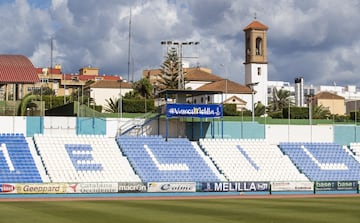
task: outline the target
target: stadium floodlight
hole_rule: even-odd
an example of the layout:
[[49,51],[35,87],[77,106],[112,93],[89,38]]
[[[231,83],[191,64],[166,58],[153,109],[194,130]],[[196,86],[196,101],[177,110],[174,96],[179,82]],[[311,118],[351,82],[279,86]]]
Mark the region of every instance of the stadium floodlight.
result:
[[254,105],[254,95],[256,92],[254,89],[254,87],[258,85],[260,83],[258,82],[252,82],[254,83],[250,83],[246,85],[251,89],[252,97],[252,122],[254,122],[255,117],[255,113],[254,108],[255,110]]
[[178,50],[179,66],[179,78],[178,89],[185,89],[185,84],[183,70],[183,63],[182,59],[184,58],[183,55],[183,51],[182,46],[185,45],[197,45],[200,43],[197,41],[181,41],[183,42],[177,41],[173,41],[167,40],[169,41],[160,41],[161,45],[168,45],[167,47],[170,45],[176,46]]

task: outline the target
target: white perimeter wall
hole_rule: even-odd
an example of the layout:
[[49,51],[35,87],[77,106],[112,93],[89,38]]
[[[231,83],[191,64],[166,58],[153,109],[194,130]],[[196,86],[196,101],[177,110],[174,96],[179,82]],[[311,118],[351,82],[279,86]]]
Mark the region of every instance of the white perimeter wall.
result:
[[23,133],[25,136],[26,134],[26,117],[22,116],[0,116],[0,133]]
[[266,140],[271,143],[277,144],[280,142],[333,142],[334,140],[333,125],[266,125],[265,129],[266,128],[265,132],[266,136]]
[[56,116],[58,117],[44,117],[44,134],[76,134],[76,118],[74,117],[60,117]]
[[[333,142],[334,140],[333,125],[266,125],[265,128],[266,140],[271,143],[277,144],[280,142]],[[44,134],[76,134],[76,117],[44,117]],[[26,136],[26,117],[12,116],[0,116],[0,122],[1,124],[0,133],[22,133]],[[126,119],[124,118],[120,120],[114,118],[112,119],[107,119],[106,131],[108,137],[113,137],[116,135],[118,127],[120,126],[125,129],[132,123],[131,119]],[[169,137],[185,137],[185,124],[176,119],[170,119],[168,133]],[[160,120],[160,128],[158,130],[157,121],[153,121],[139,130],[145,135],[156,134],[159,130],[161,135],[166,136],[166,124],[165,120]],[[142,122],[145,120],[138,120],[138,122]]]

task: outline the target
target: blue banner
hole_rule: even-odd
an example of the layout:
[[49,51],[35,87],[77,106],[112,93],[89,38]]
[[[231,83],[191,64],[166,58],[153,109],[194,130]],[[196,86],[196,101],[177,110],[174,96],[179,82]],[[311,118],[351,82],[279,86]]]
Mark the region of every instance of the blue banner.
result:
[[206,182],[202,183],[202,191],[205,192],[247,192],[266,191],[270,191],[270,182]]
[[166,107],[166,117],[188,117],[207,118],[222,117],[222,105],[220,104],[167,104]]

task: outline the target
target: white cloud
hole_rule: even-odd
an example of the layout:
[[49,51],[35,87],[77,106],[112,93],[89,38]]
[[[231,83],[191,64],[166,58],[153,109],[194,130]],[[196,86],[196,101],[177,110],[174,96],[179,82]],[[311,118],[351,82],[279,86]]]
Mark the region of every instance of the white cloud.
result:
[[129,10],[132,9],[131,56],[136,78],[140,78],[142,69],[154,68],[160,66],[164,49],[159,42],[163,40],[190,41],[200,41],[200,45],[193,49],[188,49],[188,54],[196,54],[200,58],[189,61],[194,65],[199,63],[212,69],[214,73],[225,76],[223,67],[219,66],[220,62],[226,64],[230,78],[243,84],[244,74],[243,58],[244,50],[244,35],[243,28],[253,20],[255,14],[260,21],[269,27],[268,40],[269,79],[291,81],[299,75],[304,76],[307,83],[324,84],[334,79],[339,84],[348,84],[359,83],[360,64],[356,61],[359,56],[360,28],[355,21],[360,21],[360,4],[358,0],[346,0],[342,1],[332,0],[306,0],[302,1],[290,0],[270,1],[256,0],[251,1],[243,0],[199,0],[195,1],[159,0],[152,1],[146,0],[109,0],[105,1],[89,0],[52,0],[51,3],[34,0],[17,0],[0,3],[0,37],[2,41],[0,48],[1,53],[23,54],[29,57],[35,66],[48,66],[50,58],[50,37],[54,36],[54,63],[61,63],[65,72],[74,73],[82,66],[91,64],[99,67],[101,73],[127,75],[128,49]]

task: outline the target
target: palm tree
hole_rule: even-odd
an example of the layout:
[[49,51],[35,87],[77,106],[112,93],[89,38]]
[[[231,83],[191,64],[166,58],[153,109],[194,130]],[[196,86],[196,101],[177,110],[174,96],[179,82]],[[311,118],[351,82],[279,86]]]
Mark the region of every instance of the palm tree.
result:
[[318,106],[314,106],[312,110],[312,115],[313,119],[323,119],[328,118],[331,114],[329,110],[329,109],[326,108],[322,105],[316,105]]
[[269,108],[268,106],[269,112],[283,111],[282,110],[282,109],[290,106],[293,104],[290,97],[291,96],[290,91],[282,89],[278,90],[275,88],[273,88],[273,98],[271,102],[269,104]]
[[152,98],[153,94],[153,87],[150,82],[148,78],[143,78],[138,81],[134,83],[133,87],[134,91],[140,93],[138,94],[144,98]]
[[114,113],[118,113],[119,111],[119,104],[120,100],[117,98],[108,98],[110,99],[105,99],[106,103],[107,103],[104,108],[104,111],[107,112]]

